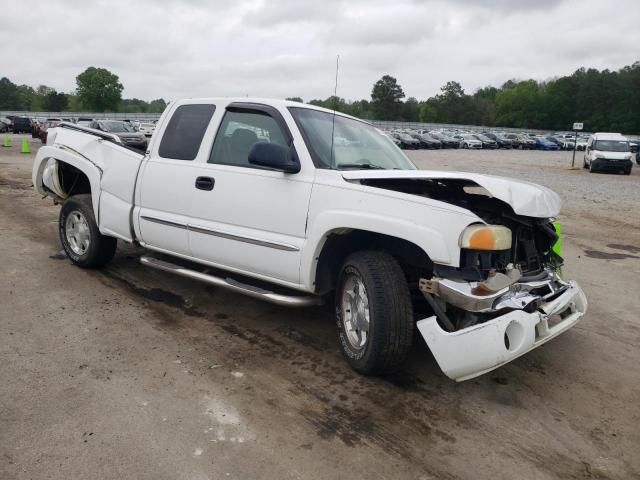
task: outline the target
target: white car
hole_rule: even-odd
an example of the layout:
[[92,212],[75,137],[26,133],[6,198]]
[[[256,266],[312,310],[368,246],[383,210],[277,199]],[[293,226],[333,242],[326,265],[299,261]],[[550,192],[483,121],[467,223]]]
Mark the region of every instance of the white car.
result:
[[460,148],[471,149],[482,149],[482,142],[473,135],[471,134],[462,134],[458,135],[454,135],[453,138],[460,141]]
[[619,133],[594,133],[588,140],[583,161],[583,168],[588,169],[592,172],[606,170],[622,171],[625,175],[630,175],[632,168],[632,155],[628,139]]
[[140,123],[138,127],[138,132],[143,134],[148,137],[151,137],[155,129],[155,124],[151,123]]
[[[169,105],[158,122],[145,156],[128,149],[109,133],[69,126],[50,130],[47,144],[38,151],[32,171],[35,190],[61,204],[58,229],[64,250],[75,265],[95,269],[109,262],[116,252],[116,239],[141,245],[150,252],[140,259],[144,265],[225,288],[280,305],[305,306],[334,301],[339,346],[353,369],[368,374],[388,373],[401,368],[414,342],[416,326],[445,374],[459,382],[492,370],[541,345],[575,325],[588,308],[585,296],[576,282],[563,279],[560,270],[559,234],[552,221],[561,208],[560,197],[548,189],[531,183],[480,174],[418,170],[388,137],[367,122],[314,106],[280,100],[215,98],[182,100]],[[213,266],[227,273],[215,276],[206,269]]]

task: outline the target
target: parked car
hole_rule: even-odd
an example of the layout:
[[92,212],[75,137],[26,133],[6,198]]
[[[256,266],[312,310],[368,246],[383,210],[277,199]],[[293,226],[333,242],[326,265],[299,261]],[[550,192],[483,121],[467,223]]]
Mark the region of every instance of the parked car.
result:
[[449,135],[445,134],[441,132],[428,132],[432,137],[440,141],[442,145],[442,148],[460,148],[460,140],[456,139]]
[[551,151],[555,151],[559,150],[559,146],[555,143],[542,136],[537,136],[539,137],[535,137],[535,148],[539,150]]
[[11,124],[11,120],[6,117],[0,117],[0,133],[8,132],[10,130]]
[[138,132],[143,134],[147,137],[151,137],[155,129],[155,124],[151,123],[144,123],[140,122],[138,126]]
[[548,141],[552,142],[553,143],[557,146],[559,150],[563,150],[564,142],[564,140],[560,138],[553,136],[545,136],[544,138]]
[[400,141],[400,148],[405,149],[419,149],[421,145],[419,140],[415,139],[410,135],[406,133],[392,133],[392,137],[393,136]]
[[483,135],[493,140],[498,144],[498,148],[511,149],[513,146],[512,141],[502,134],[490,132],[484,132]]
[[49,129],[57,127],[61,123],[62,119],[48,119],[41,124],[38,130],[38,137],[44,145],[46,144],[48,139],[48,133]]
[[483,145],[481,141],[477,139],[474,135],[470,134],[458,134],[460,135],[454,135],[453,139],[454,138],[460,140],[460,148],[471,149],[482,149]]
[[579,151],[585,151],[588,143],[589,137],[578,137],[577,141],[575,143],[576,147],[574,148]]
[[632,161],[633,155],[630,150],[629,146],[629,142],[627,138],[618,133],[606,133],[602,132],[593,134],[588,140],[583,161],[583,168],[587,168],[592,172],[606,170],[612,170],[621,171],[626,175],[630,175],[632,168]]
[[31,120],[27,117],[23,117],[17,116],[13,118],[12,128],[12,132],[16,134],[23,133],[31,133]]
[[415,134],[410,135],[416,139],[420,142],[420,147],[428,149],[438,149],[442,148],[442,143],[438,140],[426,133],[419,133]]
[[397,138],[391,133],[384,131],[382,131],[383,134],[393,142],[396,146],[401,147],[401,143],[399,139]]
[[[134,131],[133,127],[128,122],[112,120],[99,120],[91,123],[90,128],[113,134],[120,138],[120,139],[124,145],[141,150],[145,150],[148,142],[145,135]],[[185,135],[189,134],[185,131]]]
[[[59,239],[70,261],[81,268],[98,268],[108,263],[116,253],[117,239],[148,249],[141,261],[144,265],[282,305],[307,306],[333,301],[340,349],[353,369],[366,374],[388,373],[400,369],[412,348],[417,327],[444,374],[458,381],[473,378],[506,364],[574,326],[586,312],[587,300],[579,285],[560,276],[559,235],[552,222],[560,211],[561,198],[549,189],[527,182],[467,172],[420,171],[372,125],[342,114],[302,103],[245,98],[184,100],[171,103],[164,112],[146,155],[123,147],[114,135],[66,125],[55,129],[55,142],[41,148],[34,161],[32,178],[36,191],[62,204],[58,220]],[[350,142],[332,149],[334,135]]]
[[78,125],[88,127],[92,126],[91,125],[94,121],[94,119],[86,117],[79,117],[75,123]]
[[485,149],[497,149],[498,147],[498,143],[494,140],[482,134],[473,134],[474,137],[479,140],[482,144],[482,148]]
[[535,146],[535,141],[529,137],[522,134],[509,133],[505,136],[512,141],[513,148],[524,149],[533,149]]

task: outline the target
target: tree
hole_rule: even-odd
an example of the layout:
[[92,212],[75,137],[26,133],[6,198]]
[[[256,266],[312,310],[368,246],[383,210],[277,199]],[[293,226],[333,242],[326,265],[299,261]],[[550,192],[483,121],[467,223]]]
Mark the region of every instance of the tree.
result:
[[7,77],[0,78],[0,109],[9,110],[17,110],[19,107],[18,89],[17,85],[10,81]]
[[401,120],[409,122],[419,122],[420,105],[417,99],[413,97],[409,97],[402,105]]
[[117,110],[122,97],[123,86],[120,82],[118,76],[103,68],[90,67],[76,77],[77,89],[77,95],[84,107],[96,112],[113,111]]
[[44,110],[52,112],[58,112],[62,111],[66,109],[68,104],[68,97],[65,93],[61,92],[57,92],[54,90],[46,95],[42,104]]
[[395,78],[388,75],[385,75],[374,84],[371,95],[371,107],[374,118],[381,120],[397,120],[401,114],[401,100],[406,96]]
[[160,99],[153,100],[149,103],[148,107],[147,112],[152,113],[162,113],[165,109],[167,105],[167,103],[164,99],[160,98]]

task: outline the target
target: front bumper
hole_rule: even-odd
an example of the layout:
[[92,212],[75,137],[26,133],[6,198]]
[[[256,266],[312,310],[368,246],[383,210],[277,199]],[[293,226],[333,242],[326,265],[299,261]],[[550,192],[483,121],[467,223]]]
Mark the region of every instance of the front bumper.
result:
[[632,162],[630,159],[626,160],[620,160],[598,159],[593,159],[592,161],[594,169],[607,170],[624,170],[632,166]]
[[541,345],[575,325],[586,312],[588,306],[585,294],[576,282],[570,281],[569,286],[562,294],[538,307],[536,311],[529,313],[522,310],[514,310],[486,322],[453,332],[446,332],[439,325],[435,315],[417,322],[417,326],[443,372],[450,378],[457,381],[464,381],[481,375],[499,367],[515,359]]

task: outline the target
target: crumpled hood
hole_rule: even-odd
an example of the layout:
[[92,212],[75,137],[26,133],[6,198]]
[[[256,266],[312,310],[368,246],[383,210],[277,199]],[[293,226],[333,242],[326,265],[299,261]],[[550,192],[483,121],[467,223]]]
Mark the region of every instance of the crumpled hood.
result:
[[360,170],[341,173],[343,178],[349,181],[367,179],[451,179],[468,180],[487,190],[492,196],[509,204],[517,215],[521,215],[540,218],[548,218],[557,215],[561,208],[561,198],[553,191],[545,187],[529,182],[502,177],[464,172],[454,172],[422,170],[405,170],[401,171],[391,170],[366,171]]

